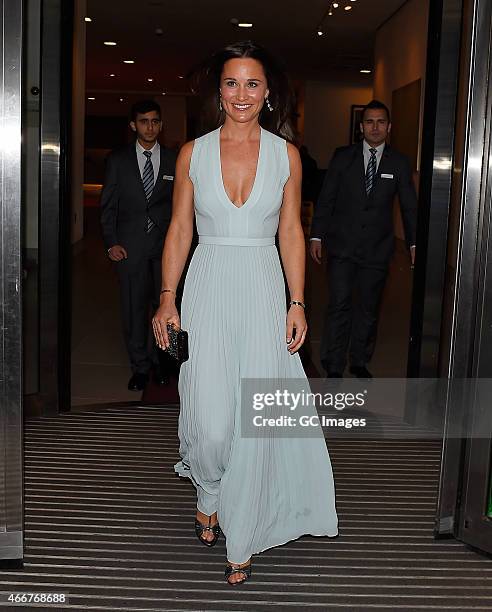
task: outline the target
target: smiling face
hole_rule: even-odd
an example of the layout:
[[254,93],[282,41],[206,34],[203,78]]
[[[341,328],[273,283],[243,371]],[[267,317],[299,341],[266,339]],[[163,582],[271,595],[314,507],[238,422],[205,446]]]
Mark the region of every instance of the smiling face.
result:
[[233,58],[224,64],[220,82],[220,90],[222,106],[226,115],[236,122],[245,123],[257,118],[269,93],[266,78],[262,64],[257,60],[250,58]]
[[367,109],[364,114],[363,120],[360,126],[364,136],[364,138],[369,145],[374,147],[378,146],[384,142],[389,134],[391,129],[391,124],[388,120],[387,112],[383,109]]

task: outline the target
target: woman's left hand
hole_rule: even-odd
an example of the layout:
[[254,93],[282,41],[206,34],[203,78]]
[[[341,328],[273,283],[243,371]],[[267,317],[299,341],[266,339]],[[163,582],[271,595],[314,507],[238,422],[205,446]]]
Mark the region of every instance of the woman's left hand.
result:
[[307,325],[304,310],[300,305],[291,305],[287,314],[286,329],[286,341],[288,345],[288,349],[291,354],[297,352],[304,343],[307,331]]

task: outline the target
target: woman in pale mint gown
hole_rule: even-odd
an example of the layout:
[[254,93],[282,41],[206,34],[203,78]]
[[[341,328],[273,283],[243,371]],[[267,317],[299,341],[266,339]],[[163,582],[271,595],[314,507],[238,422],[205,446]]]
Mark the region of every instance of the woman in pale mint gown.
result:
[[[215,82],[217,129],[183,146],[177,161],[174,190],[173,213],[163,252],[163,281],[160,307],[153,320],[156,339],[161,348],[168,347],[167,324],[181,325],[189,333],[189,359],[180,367],[179,390],[181,405],[179,432],[181,461],[174,466],[177,473],[192,480],[197,492],[196,534],[202,543],[212,547],[223,532],[227,549],[226,580],[231,584],[243,583],[251,574],[251,555],[307,535],[334,536],[338,533],[332,468],[324,439],[321,435],[308,438],[279,436],[251,437],[241,436],[240,420],[241,379],[306,379],[297,351],[304,342],[307,328],[304,311],[305,244],[300,218],[301,196],[301,165],[298,150],[281,136],[290,137],[287,79],[264,50],[250,42],[234,44],[215,55],[209,63],[209,73]],[[173,299],[192,243],[194,215],[200,239],[186,276],[180,321]],[[288,311],[286,307],[285,285],[275,241],[276,232],[290,296]]]

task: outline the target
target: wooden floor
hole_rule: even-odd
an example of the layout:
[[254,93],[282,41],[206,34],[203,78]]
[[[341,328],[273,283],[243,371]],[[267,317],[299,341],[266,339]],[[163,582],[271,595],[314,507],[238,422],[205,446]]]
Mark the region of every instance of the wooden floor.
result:
[[197,542],[193,529],[195,494],[192,485],[175,477],[172,467],[177,458],[177,408],[114,408],[74,413],[56,418],[41,418],[27,422],[25,445],[26,558],[24,570],[0,572],[0,591],[16,590],[69,592],[70,602],[62,608],[80,610],[203,611],[326,610],[492,610],[492,562],[455,541],[435,541],[432,536],[440,453],[439,440],[373,440],[342,437],[328,441],[335,474],[341,535],[335,539],[306,537],[255,556],[252,580],[240,587],[229,587],[223,580],[225,549],[223,536],[215,548],[208,549]]

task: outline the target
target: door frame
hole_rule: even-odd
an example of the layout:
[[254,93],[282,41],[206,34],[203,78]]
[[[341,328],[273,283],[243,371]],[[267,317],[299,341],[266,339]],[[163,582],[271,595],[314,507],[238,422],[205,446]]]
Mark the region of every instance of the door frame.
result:
[[23,18],[22,3],[17,0],[0,0],[0,51],[3,60],[0,64],[0,208],[0,344],[0,450],[0,554],[0,566],[22,565],[23,551],[23,428],[22,367],[22,275],[21,252],[21,153],[22,131],[22,70]]
[[485,288],[490,258],[491,175],[490,120],[492,114],[490,85],[492,8],[488,0],[469,0],[464,3],[462,44],[457,105],[452,187],[447,242],[444,313],[441,330],[440,359],[440,375],[451,380],[448,391],[435,532],[436,536],[452,535],[485,551],[492,552],[492,521],[485,516],[485,501],[490,463],[492,422],[484,411],[481,377],[491,376],[490,362],[492,358],[488,328],[492,323],[492,311],[487,304],[492,298],[490,288]]
[[70,410],[71,390],[71,200],[70,190],[72,73],[73,3],[60,0],[43,0],[41,18],[40,78],[40,172],[39,197],[39,283],[39,393],[29,396],[28,415],[51,416]]
[[[467,163],[463,165],[466,173],[462,222],[462,265],[459,274],[457,316],[460,315],[460,302],[465,300],[466,292],[470,291],[473,297],[467,300],[461,310],[470,305],[472,309],[468,324],[465,328],[465,349],[458,355],[469,368],[470,375],[474,377],[473,395],[468,394],[465,409],[466,423],[469,432],[464,447],[461,499],[457,514],[456,532],[459,539],[485,552],[492,554],[492,518],[487,515],[487,502],[489,497],[492,454],[492,415],[489,408],[492,373],[492,153],[492,7],[489,2],[478,0],[475,6],[473,29],[474,39],[471,57],[473,79],[469,78],[468,150]],[[478,159],[482,160],[481,165],[472,162]],[[456,334],[464,332],[460,326]]]

